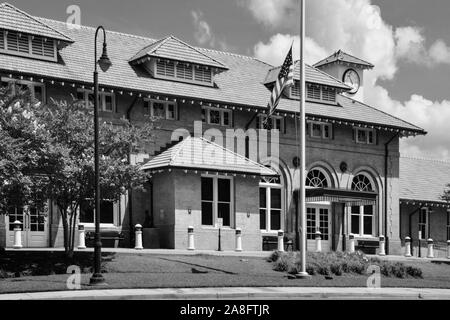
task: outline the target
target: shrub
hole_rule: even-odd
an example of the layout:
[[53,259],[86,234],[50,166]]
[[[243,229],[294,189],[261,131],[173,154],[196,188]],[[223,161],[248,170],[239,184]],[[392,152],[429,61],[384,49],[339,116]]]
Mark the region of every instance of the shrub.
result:
[[283,254],[282,252],[278,251],[273,251],[269,257],[268,257],[267,261],[270,262],[276,262]]
[[279,256],[279,257],[274,263],[274,270],[277,271],[288,271],[294,267],[295,263],[294,256],[292,255],[287,254],[283,254]]
[[406,269],[406,273],[411,276],[415,278],[421,278],[423,277],[422,270],[420,268],[409,266],[407,266]]

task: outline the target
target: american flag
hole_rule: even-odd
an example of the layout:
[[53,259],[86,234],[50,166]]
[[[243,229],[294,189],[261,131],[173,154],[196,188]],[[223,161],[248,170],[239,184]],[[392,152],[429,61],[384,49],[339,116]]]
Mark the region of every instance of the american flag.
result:
[[283,91],[286,88],[294,85],[294,67],[292,55],[292,44],[291,47],[282,66],[280,71],[276,82],[271,95],[270,100],[268,104],[268,118],[272,115],[278,105],[280,99]]

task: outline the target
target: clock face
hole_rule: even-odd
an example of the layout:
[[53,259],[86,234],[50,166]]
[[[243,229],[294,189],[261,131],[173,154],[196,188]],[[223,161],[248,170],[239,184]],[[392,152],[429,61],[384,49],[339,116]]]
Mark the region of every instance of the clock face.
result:
[[351,69],[348,69],[344,74],[343,78],[343,82],[347,85],[352,88],[349,92],[349,93],[354,94],[359,90],[360,86],[360,78],[358,74],[355,70]]

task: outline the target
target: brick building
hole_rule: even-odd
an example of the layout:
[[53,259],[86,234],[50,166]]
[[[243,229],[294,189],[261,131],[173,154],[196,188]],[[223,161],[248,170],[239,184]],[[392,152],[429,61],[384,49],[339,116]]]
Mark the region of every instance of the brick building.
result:
[[[155,39],[107,31],[108,53],[113,65],[108,71],[99,75],[101,120],[113,122],[124,117],[137,124],[142,123],[145,114],[158,117],[161,126],[154,132],[156,138],[146,154],[133,155],[132,160],[153,175],[144,192],[129,190],[118,203],[102,202],[101,223],[102,232],[121,233],[125,236],[118,245],[126,247],[132,244],[133,226],[138,223],[144,224],[144,242],[147,247],[186,248],[188,226],[193,226],[196,233],[196,247],[203,249],[217,249],[218,217],[223,224],[222,231],[223,250],[234,250],[235,228],[242,228],[243,250],[263,250],[263,238],[275,236],[279,228],[293,234],[296,214],[296,191],[299,185],[297,159],[298,155],[299,63],[295,70],[295,86],[285,91],[274,117],[270,119],[270,130],[260,130],[270,93],[279,69],[251,57],[192,46],[172,36]],[[307,229],[308,247],[313,246],[314,233],[321,230],[324,250],[345,250],[349,234],[354,234],[361,247],[365,243],[377,243],[380,235],[386,235],[389,254],[400,254],[404,234],[403,215],[400,210],[400,168],[399,139],[425,134],[423,129],[381,111],[363,102],[364,72],[374,65],[339,51],[312,66],[306,65],[307,165]],[[0,7],[0,78],[5,85],[13,81],[29,88],[32,96],[46,103],[50,98],[71,100],[73,96],[91,103],[95,28],[82,26],[75,28],[62,22],[32,16],[4,2]],[[0,246],[12,246],[12,222],[17,219],[24,223],[23,242],[26,247],[62,247],[62,228],[57,209],[51,204],[48,212],[41,213],[31,208],[12,208],[8,215],[0,216]],[[81,210],[79,221],[89,233],[94,227],[93,213]],[[244,132],[244,144],[226,144],[227,130],[236,138]],[[217,163],[218,155],[231,162]]]

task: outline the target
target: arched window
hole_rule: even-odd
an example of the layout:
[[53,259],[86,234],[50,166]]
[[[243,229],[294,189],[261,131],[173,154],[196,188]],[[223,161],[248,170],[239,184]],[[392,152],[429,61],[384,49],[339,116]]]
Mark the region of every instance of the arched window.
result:
[[[351,233],[360,236],[373,236],[375,232],[374,230],[375,224],[374,222],[375,218],[375,205],[361,205],[359,206],[352,206],[350,209],[350,218],[349,220]],[[372,181],[368,175],[362,173],[355,176],[352,181],[351,189],[355,191],[367,192],[371,192],[375,191],[374,185]]]
[[308,172],[306,179],[306,187],[322,188],[326,188],[330,186],[329,180],[323,171],[318,169],[313,169]]
[[374,191],[374,189],[370,180],[367,176],[363,174],[358,174],[360,175],[355,176],[352,182],[352,190],[359,191]]

